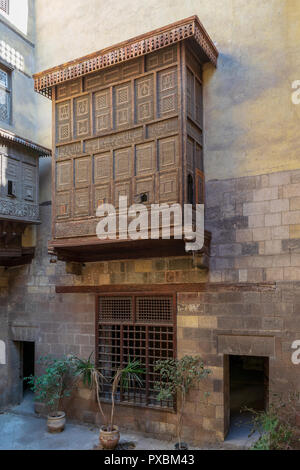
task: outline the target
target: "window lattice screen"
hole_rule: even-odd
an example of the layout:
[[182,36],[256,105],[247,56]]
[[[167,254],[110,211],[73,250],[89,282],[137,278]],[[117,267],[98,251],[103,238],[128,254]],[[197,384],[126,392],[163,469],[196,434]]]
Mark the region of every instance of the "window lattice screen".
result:
[[100,297],[99,302],[99,320],[106,321],[128,321],[132,320],[132,299],[127,297]]
[[0,10],[1,10],[8,14],[9,12],[9,0],[0,0]]
[[4,71],[0,69],[0,85],[6,88],[8,88],[8,74]]
[[5,70],[1,69],[0,70],[0,121],[7,122],[7,124],[10,120],[10,109],[11,105],[10,88],[9,75]]
[[10,98],[9,94],[5,91],[1,89],[0,90],[0,121],[7,122],[9,122],[10,116]]
[[161,379],[154,369],[155,363],[161,359],[174,358],[174,337],[175,329],[174,324],[173,297],[148,296],[144,297],[139,296],[115,297],[99,297],[98,324],[98,339],[97,350],[99,371],[108,379],[103,384],[101,396],[103,400],[110,400],[111,380],[118,368],[127,364],[129,360],[139,360],[145,372],[142,377],[142,387],[135,383],[131,383],[128,389],[119,388],[116,402],[152,407],[169,408],[174,408],[174,401],[158,402],[155,387],[155,383]]
[[136,300],[136,317],[137,321],[144,322],[172,322],[172,318],[173,312],[171,299],[164,297],[138,297]]

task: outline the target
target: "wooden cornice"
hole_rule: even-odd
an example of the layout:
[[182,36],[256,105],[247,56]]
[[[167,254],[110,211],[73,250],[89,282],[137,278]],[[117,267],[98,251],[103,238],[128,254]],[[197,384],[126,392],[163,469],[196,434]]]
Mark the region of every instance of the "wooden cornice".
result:
[[177,293],[192,292],[263,292],[276,290],[276,283],[272,282],[258,283],[237,283],[233,284],[229,283],[212,283],[205,282],[201,283],[185,283],[153,284],[130,284],[112,285],[90,286],[86,285],[76,286],[56,285],[56,293],[79,293],[84,294],[88,293],[92,294],[103,293],[120,293],[145,292]]
[[91,54],[33,75],[35,90],[36,91],[51,99],[53,86],[97,71],[153,52],[192,37],[200,49],[204,57],[204,62],[210,62],[216,66],[218,56],[218,52],[208,34],[197,16],[193,16],[188,18],[144,34]]
[[43,157],[46,156],[51,156],[52,153],[51,150],[22,137],[18,136],[15,134],[4,129],[0,128],[0,144],[14,143],[29,148],[39,156]]

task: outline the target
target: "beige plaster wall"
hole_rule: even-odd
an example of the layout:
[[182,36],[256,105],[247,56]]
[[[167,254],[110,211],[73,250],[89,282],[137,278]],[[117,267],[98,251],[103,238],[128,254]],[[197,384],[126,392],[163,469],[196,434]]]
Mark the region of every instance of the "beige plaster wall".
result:
[[0,63],[7,66],[11,70],[12,84],[12,114],[10,123],[5,123],[0,120],[0,127],[5,129],[29,140],[36,141],[37,137],[37,128],[39,125],[37,118],[37,104],[41,98],[34,92],[32,75],[35,69],[35,47],[34,42],[35,38],[34,15],[34,0],[11,0],[8,15],[3,12],[0,13]]
[[[295,0],[191,0],[183,2],[179,0],[151,0],[144,2],[137,0],[112,0],[108,2],[101,0],[56,0],[54,9],[52,2],[36,0],[37,71],[51,67],[191,15],[197,14],[215,43],[220,53],[218,70],[206,65],[204,74],[205,114],[205,163],[207,180],[221,179],[260,174],[298,168],[299,127],[300,107],[291,103],[292,81],[300,78],[300,56],[298,52],[300,37],[300,2]],[[46,99],[42,98],[38,116],[39,124],[38,139],[46,145],[51,145],[50,134],[51,108]]]

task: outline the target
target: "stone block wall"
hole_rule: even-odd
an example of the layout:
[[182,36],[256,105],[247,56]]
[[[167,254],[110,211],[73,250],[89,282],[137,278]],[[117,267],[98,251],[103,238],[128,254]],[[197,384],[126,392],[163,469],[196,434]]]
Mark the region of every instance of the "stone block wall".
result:
[[219,181],[208,181],[207,186],[206,213],[207,229],[212,232],[212,256],[210,266],[210,281],[215,282],[253,282],[276,281],[295,281],[300,280],[300,171],[296,170]]
[[[11,403],[17,403],[20,399],[20,385],[14,371],[18,353],[17,343],[21,341],[34,341],[36,358],[50,354],[58,357],[67,354],[75,354],[86,359],[95,349],[95,295],[86,293],[79,294],[71,293],[57,295],[55,285],[75,286],[138,285],[142,291],[144,284],[192,283],[204,283],[207,279],[207,270],[202,268],[202,256],[196,256],[148,259],[144,260],[127,260],[86,264],[81,275],[72,274],[73,267],[64,263],[51,264],[47,246],[51,231],[51,205],[44,204],[40,207],[41,217],[41,224],[37,229],[37,238],[36,255],[30,266],[11,269],[6,272],[5,277],[6,290],[4,300],[4,306],[8,319],[8,330],[9,370],[6,388]],[[175,435],[176,427],[176,415],[172,412],[124,406],[118,406],[115,418],[122,428],[133,429],[165,438],[169,438]],[[65,405],[69,416],[77,420],[100,424],[101,418],[94,395],[81,388]],[[201,432],[199,427],[186,426],[184,432],[189,441],[195,440],[195,434]],[[196,398],[194,393],[194,404],[188,404],[187,410],[189,414],[195,403]],[[36,374],[42,370],[36,364]],[[179,343],[178,350],[182,348]]]
[[210,390],[211,394],[208,398],[209,407],[204,407],[202,414],[205,424],[203,428],[207,430],[213,429],[218,437],[222,437],[224,422],[224,355],[240,355],[269,357],[269,397],[271,401],[275,393],[282,394],[283,399],[300,390],[300,366],[292,363],[292,343],[300,337],[299,297],[300,293],[300,282],[280,282],[275,284],[266,286],[240,286],[239,290],[236,285],[211,285],[206,292],[178,294],[178,342],[180,355],[197,353],[201,355],[204,361],[212,371],[210,378]]
[[[273,391],[282,393],[300,389],[299,366],[292,364],[292,342],[300,338],[299,308],[300,302],[300,280],[296,264],[299,239],[293,237],[297,233],[298,219],[297,199],[299,195],[298,171],[207,183],[207,227],[212,233],[212,252],[209,284],[207,271],[201,269],[201,259],[187,257],[105,262],[86,264],[80,275],[72,274],[72,267],[62,263],[50,264],[47,246],[50,235],[51,206],[45,203],[41,208],[42,224],[38,227],[36,257],[30,266],[0,271],[1,328],[8,339],[8,368],[0,367],[0,392],[12,402],[20,398],[15,372],[18,352],[16,345],[20,341],[35,341],[36,358],[46,354],[62,355],[72,353],[87,358],[95,348],[95,299],[92,293],[56,294],[55,285],[85,286],[130,285],[160,284],[177,283],[199,283],[199,292],[177,292],[177,355],[201,355],[212,373],[188,398],[183,435],[187,441],[198,444],[224,439],[224,360],[228,354],[268,356],[270,364],[270,396]],[[166,438],[174,436],[176,427],[175,413],[119,405],[115,419],[122,428],[136,430]],[[68,416],[83,421],[100,424],[101,420],[93,394],[81,388],[66,405]],[[210,392],[206,398],[204,392]]]

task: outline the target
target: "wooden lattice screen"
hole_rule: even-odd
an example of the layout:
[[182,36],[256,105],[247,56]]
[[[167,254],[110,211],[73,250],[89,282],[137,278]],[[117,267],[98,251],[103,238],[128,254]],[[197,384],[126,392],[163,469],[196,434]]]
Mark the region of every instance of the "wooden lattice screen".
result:
[[0,10],[1,10],[8,14],[9,12],[9,0],[0,0]]
[[127,390],[118,389],[117,402],[150,407],[174,409],[174,401],[162,402],[157,401],[157,392],[154,385],[159,379],[159,375],[155,373],[154,366],[156,362],[161,359],[173,358],[175,354],[175,317],[174,298],[170,296],[159,296],[123,295],[121,296],[99,296],[97,304],[97,342],[96,346],[98,367],[100,371],[107,379],[103,384],[101,399],[110,400],[111,380],[118,368],[127,364],[129,359],[134,360],[139,360],[145,372],[142,377],[142,386],[132,383]]

